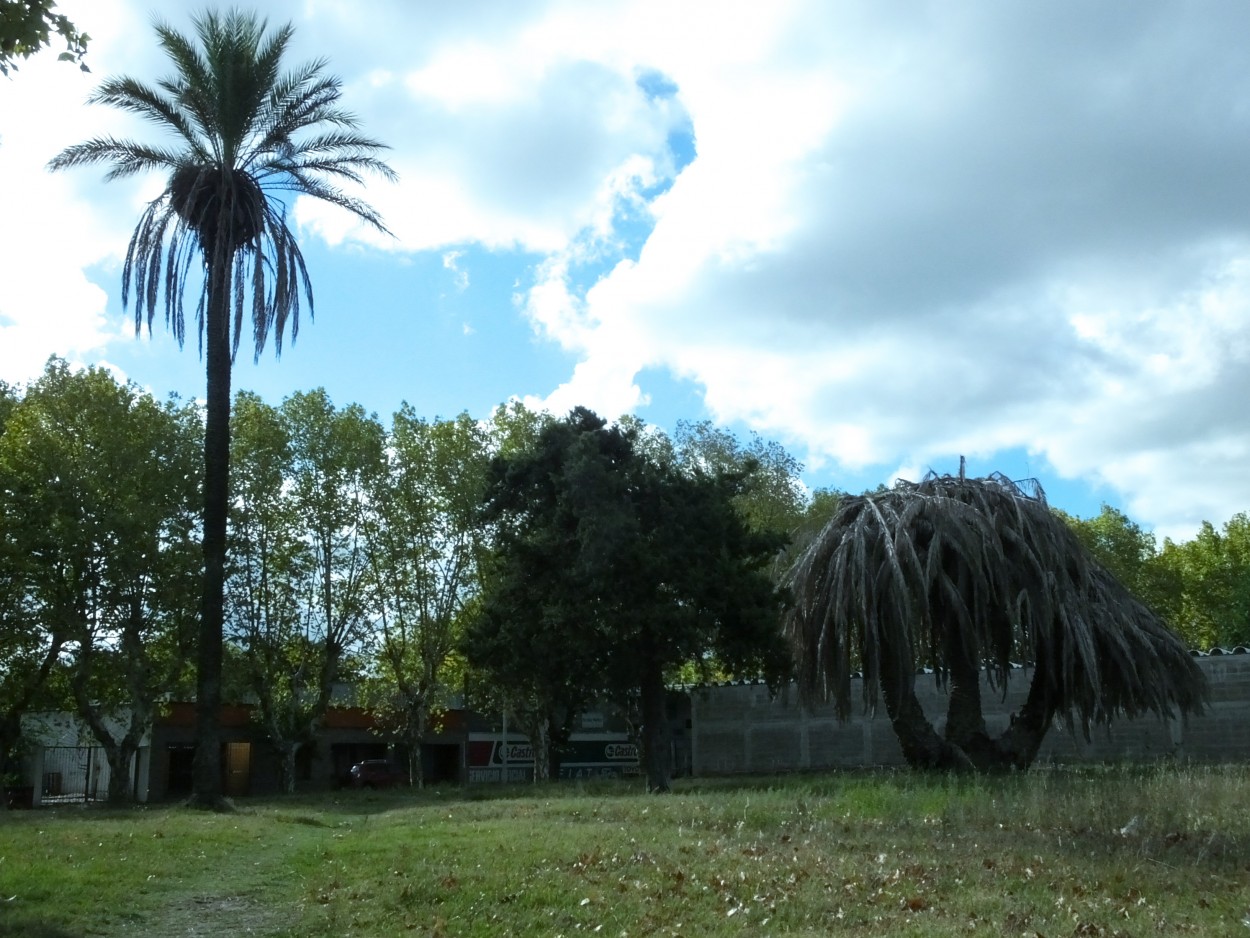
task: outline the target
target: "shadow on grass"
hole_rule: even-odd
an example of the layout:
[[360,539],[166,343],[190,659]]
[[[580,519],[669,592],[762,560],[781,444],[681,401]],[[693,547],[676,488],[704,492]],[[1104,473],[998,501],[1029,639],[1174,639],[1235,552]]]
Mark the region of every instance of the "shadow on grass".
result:
[[[483,783],[470,786],[442,785],[421,789],[401,788],[379,791],[345,789],[330,791],[264,796],[236,800],[238,812],[261,811],[289,811],[305,814],[354,817],[383,815],[395,811],[470,803],[529,800],[538,797],[551,800],[582,797],[629,798],[644,794],[642,782],[635,780],[577,780],[535,784],[529,783],[504,785]],[[292,816],[294,823],[314,823]]]
[[51,925],[21,917],[11,918],[0,912],[0,938],[83,938],[79,933],[72,932],[55,925]]

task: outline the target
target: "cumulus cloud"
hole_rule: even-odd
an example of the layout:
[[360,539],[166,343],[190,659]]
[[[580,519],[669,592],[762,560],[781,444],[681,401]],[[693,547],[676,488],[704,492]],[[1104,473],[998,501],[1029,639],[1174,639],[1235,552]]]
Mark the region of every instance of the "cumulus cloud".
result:
[[[34,377],[53,353],[75,361],[93,362],[125,328],[105,315],[109,296],[87,273],[92,266],[118,264],[126,243],[108,216],[83,205],[81,180],[68,175],[53,176],[45,170],[45,163],[66,144],[103,132],[104,122],[80,106],[97,79],[57,60],[53,51],[29,59],[0,86],[0,179],[4,180],[4,210],[0,230],[0,378],[20,382]],[[111,45],[133,19],[115,2],[101,0],[95,12],[102,17],[99,30],[91,18],[93,42]],[[110,207],[135,202],[137,188],[123,186],[111,194]],[[59,9],[80,17],[85,9],[66,3]]]
[[[403,258],[430,250],[454,275],[466,271],[459,250],[521,251],[536,260],[517,288],[517,309],[537,335],[574,359],[566,376],[532,401],[560,410],[583,403],[611,415],[647,405],[649,375],[664,371],[701,389],[709,416],[786,440],[812,464],[879,476],[1021,449],[1065,476],[1116,493],[1132,516],[1176,536],[1250,506],[1250,428],[1243,415],[1250,370],[1250,77],[1243,64],[1250,8],[1235,0],[1137,3],[1113,8],[1068,0],[1043,5],[795,0],[774,3],[551,0],[540,4],[377,2],[366,15],[346,0],[273,0],[260,6],[271,21],[296,20],[296,59],[327,51],[366,130],[389,144],[402,183],[367,190],[397,237],[385,238],[331,207],[299,199],[292,211],[306,238]],[[115,265],[146,190],[43,178],[42,164],[58,148],[118,119],[64,104],[68,68],[31,95],[0,86],[2,178],[21,179],[0,250],[0,375],[62,348],[104,354],[124,326],[110,325],[95,271]],[[142,12],[128,2],[109,0],[107,20],[64,0],[92,34],[96,72],[158,73]],[[55,73],[55,63],[32,63],[17,81]]]
[[[810,455],[852,467],[921,465],[1016,447],[1038,453],[1063,475],[1115,487],[1137,516],[1177,534],[1204,518],[1225,518],[1250,503],[1250,477],[1239,471],[1250,436],[1244,419],[1250,255],[1250,191],[1243,172],[1250,155],[1250,80],[1239,63],[1250,11],[1230,3],[1201,15],[1189,5],[1142,4],[1115,14],[1073,3],[1034,8],[909,4],[906,13],[867,3],[810,8],[753,55],[729,49],[667,63],[700,141],[698,157],[654,207],[656,227],[636,262],[619,265],[583,296],[578,317],[560,333],[588,356],[574,378],[588,393],[614,375],[623,398],[639,370],[660,365],[703,386],[712,414],[807,443]],[[547,328],[573,318],[545,316],[540,301],[530,307]],[[600,334],[628,335],[628,342],[599,343]],[[734,97],[721,88],[754,90]]]

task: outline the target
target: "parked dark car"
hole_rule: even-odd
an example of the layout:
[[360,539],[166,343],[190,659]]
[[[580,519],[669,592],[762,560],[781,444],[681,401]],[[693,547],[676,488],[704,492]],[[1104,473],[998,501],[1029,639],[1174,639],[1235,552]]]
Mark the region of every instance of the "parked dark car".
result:
[[387,788],[408,784],[407,773],[386,760],[365,760],[352,766],[349,773],[349,785],[354,788],[378,789]]

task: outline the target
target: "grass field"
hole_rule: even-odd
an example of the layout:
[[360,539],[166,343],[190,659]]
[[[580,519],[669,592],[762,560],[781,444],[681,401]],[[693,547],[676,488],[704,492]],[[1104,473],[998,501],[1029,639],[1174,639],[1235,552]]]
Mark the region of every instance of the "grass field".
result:
[[773,935],[1250,935],[1250,767],[1048,770],[997,780],[870,773],[678,782],[675,794],[649,798],[633,783],[566,783],[552,787],[359,793],[242,801],[233,815],[207,815],[172,806],[116,811],[83,808],[0,813],[0,936],[148,936]]

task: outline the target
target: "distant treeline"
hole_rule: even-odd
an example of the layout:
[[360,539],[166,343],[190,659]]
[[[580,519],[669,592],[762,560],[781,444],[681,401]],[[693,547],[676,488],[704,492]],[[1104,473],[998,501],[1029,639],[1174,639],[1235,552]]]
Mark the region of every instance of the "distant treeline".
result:
[[[234,399],[231,515],[226,600],[226,696],[256,701],[267,736],[294,780],[296,753],[315,736],[336,689],[348,681],[414,753],[434,714],[456,695],[477,694],[482,703],[522,709],[534,686],[518,678],[510,688],[505,654],[487,674],[467,660],[466,629],[499,603],[483,588],[492,571],[500,583],[501,523],[558,524],[566,507],[593,491],[613,492],[617,516],[578,509],[578,538],[602,524],[652,524],[653,548],[628,562],[649,564],[662,548],[668,570],[697,566],[676,558],[699,524],[670,525],[676,511],[700,505],[690,519],[713,518],[716,498],[727,498],[746,531],[772,538],[776,573],[793,550],[836,511],[840,493],[804,489],[801,464],[780,445],[753,435],[746,441],[708,422],[680,423],[671,436],[632,417],[601,427],[585,412],[578,432],[603,447],[596,461],[632,460],[635,481],[618,490],[601,487],[573,436],[559,445],[564,485],[523,496],[552,499],[549,517],[514,515],[501,498],[509,464],[543,480],[543,446],[556,453],[555,418],[509,403],[482,420],[466,415],[428,421],[404,403],[387,426],[355,404],[337,408],[322,389],[293,395],[275,407],[245,392]],[[194,693],[195,625],[199,613],[202,414],[192,403],[164,402],[98,368],[76,371],[54,358],[41,377],[21,389],[0,383],[0,754],[9,759],[18,743],[21,714],[35,707],[75,708],[108,752],[120,780],[161,699]],[[1113,507],[1092,519],[1064,518],[1095,556],[1196,648],[1250,643],[1250,518],[1240,513],[1217,529],[1208,522],[1189,543],[1162,543]],[[726,658],[685,647],[665,661],[671,679],[727,672]],[[533,667],[559,667],[551,649],[533,657]],[[644,502],[686,500],[651,516]],[[104,719],[123,708],[133,716],[124,726]],[[594,550],[619,551],[618,542],[606,537]],[[675,599],[675,608],[694,609],[692,600]]]

